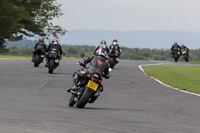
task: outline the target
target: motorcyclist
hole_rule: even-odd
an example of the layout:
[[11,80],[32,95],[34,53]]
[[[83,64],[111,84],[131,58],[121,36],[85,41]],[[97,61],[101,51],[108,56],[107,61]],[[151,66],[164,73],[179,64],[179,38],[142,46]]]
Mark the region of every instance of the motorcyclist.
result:
[[[97,55],[92,55],[80,62],[79,62],[81,66],[86,66],[86,64],[90,63],[90,66],[86,69],[83,71],[79,71],[79,70],[74,73],[73,76],[73,80],[74,86],[73,84],[72,88],[67,89],[67,92],[75,91],[79,89],[80,80],[85,78],[88,74],[92,74],[97,73],[101,75],[107,79],[110,77],[109,72],[109,65],[106,59],[107,53],[106,49],[105,49],[101,47],[101,48],[98,49],[98,53],[95,54]],[[103,86],[101,83],[101,87],[100,92],[104,91],[103,90]]]
[[[104,40],[102,40],[99,45],[95,48],[94,55],[98,55],[98,53],[100,49],[105,49],[105,50],[108,54],[109,50],[109,49],[107,45],[106,46],[106,41]],[[107,57],[107,54],[106,55]]]
[[175,42],[174,43],[171,48],[172,53],[171,53],[173,57],[174,51],[176,51],[180,53],[181,51],[181,47],[177,44],[179,43]]
[[121,49],[119,45],[117,40],[115,38],[112,43],[109,47],[109,54],[110,56],[115,55],[117,57],[116,59],[117,63],[119,59],[118,58],[120,57],[121,53]]
[[181,51],[185,50],[188,54],[189,53],[189,49],[183,44],[181,46]]
[[54,39],[52,42],[52,44],[51,42],[46,50],[47,54],[46,65],[45,64],[46,68],[48,66],[49,54],[48,56],[49,52],[50,51],[53,49],[56,49],[57,54],[58,52],[59,60],[61,60],[61,56],[63,53],[63,51],[61,45],[59,44],[57,39]]
[[34,61],[35,56],[35,52],[37,49],[41,49],[39,50],[44,51],[45,54],[46,48],[46,44],[45,44],[43,39],[41,37],[34,47],[34,51],[32,53],[32,61]]

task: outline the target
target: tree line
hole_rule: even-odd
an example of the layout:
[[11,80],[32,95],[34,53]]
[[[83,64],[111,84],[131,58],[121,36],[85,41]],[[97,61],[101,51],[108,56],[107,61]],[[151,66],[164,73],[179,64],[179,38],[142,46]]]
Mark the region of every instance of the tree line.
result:
[[[156,60],[169,61],[173,61],[173,59],[171,55],[171,50],[169,49],[160,49],[138,48],[133,48],[121,47],[122,51],[121,54],[120,59],[135,60]],[[82,46],[78,45],[62,45],[62,48],[66,55],[74,56],[78,56],[82,53],[83,53],[87,56],[92,55],[95,49],[95,46],[91,46],[85,45]],[[9,52],[6,54],[17,55],[31,55],[34,48],[32,47],[34,46],[23,45],[25,46],[8,46]],[[190,50],[189,54],[190,56],[190,61],[200,61],[200,49],[195,49],[197,50]],[[181,58],[180,61],[182,60],[183,61]]]

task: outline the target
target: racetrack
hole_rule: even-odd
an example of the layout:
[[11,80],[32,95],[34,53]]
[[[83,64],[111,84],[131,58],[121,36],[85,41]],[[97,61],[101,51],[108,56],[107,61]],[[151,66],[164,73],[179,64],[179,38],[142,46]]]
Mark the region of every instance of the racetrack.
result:
[[[30,59],[0,59],[0,132],[3,133],[200,133],[200,97],[184,93],[164,86],[152,79],[146,76],[138,67],[138,65],[147,64],[153,64],[159,62],[145,61],[136,61],[120,60],[120,64],[117,64],[116,68],[110,74],[111,76],[109,80],[104,79],[103,82],[105,89],[97,101],[93,104],[87,104],[85,109],[72,108],[68,107],[68,103],[70,96],[70,94],[66,92],[66,88],[71,87],[72,83],[72,76],[73,72],[81,68],[75,63],[80,59],[66,58],[61,60],[60,65],[54,72],[54,74],[48,74],[48,69],[44,67],[44,63],[38,68],[34,68]],[[181,63],[170,63],[170,65],[187,65],[187,63]]]

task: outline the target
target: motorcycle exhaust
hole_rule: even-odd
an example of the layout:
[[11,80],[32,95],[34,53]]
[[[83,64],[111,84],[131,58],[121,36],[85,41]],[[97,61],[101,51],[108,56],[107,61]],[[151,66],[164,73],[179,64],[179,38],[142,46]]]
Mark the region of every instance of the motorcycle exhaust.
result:
[[100,93],[98,90],[95,94],[96,98],[97,97],[101,94]]

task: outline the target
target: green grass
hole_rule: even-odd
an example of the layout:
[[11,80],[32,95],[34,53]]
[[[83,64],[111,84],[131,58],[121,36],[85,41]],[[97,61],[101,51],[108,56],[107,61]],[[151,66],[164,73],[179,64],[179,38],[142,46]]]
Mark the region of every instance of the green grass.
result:
[[195,62],[190,62],[190,64],[200,64],[200,61],[193,61]]
[[[0,55],[0,58],[32,58],[32,55]],[[62,57],[69,57],[80,58],[80,56],[78,55],[65,55]]]
[[0,55],[0,58],[31,58],[33,56],[29,55]]
[[68,57],[68,58],[72,57],[76,58],[80,58],[80,55],[64,55],[61,57]]
[[157,79],[158,79],[164,83],[171,86],[175,88],[180,88],[178,89],[185,90],[190,92],[199,93],[200,95],[200,67],[181,66],[143,66],[143,68],[145,72],[148,76],[151,76]]

